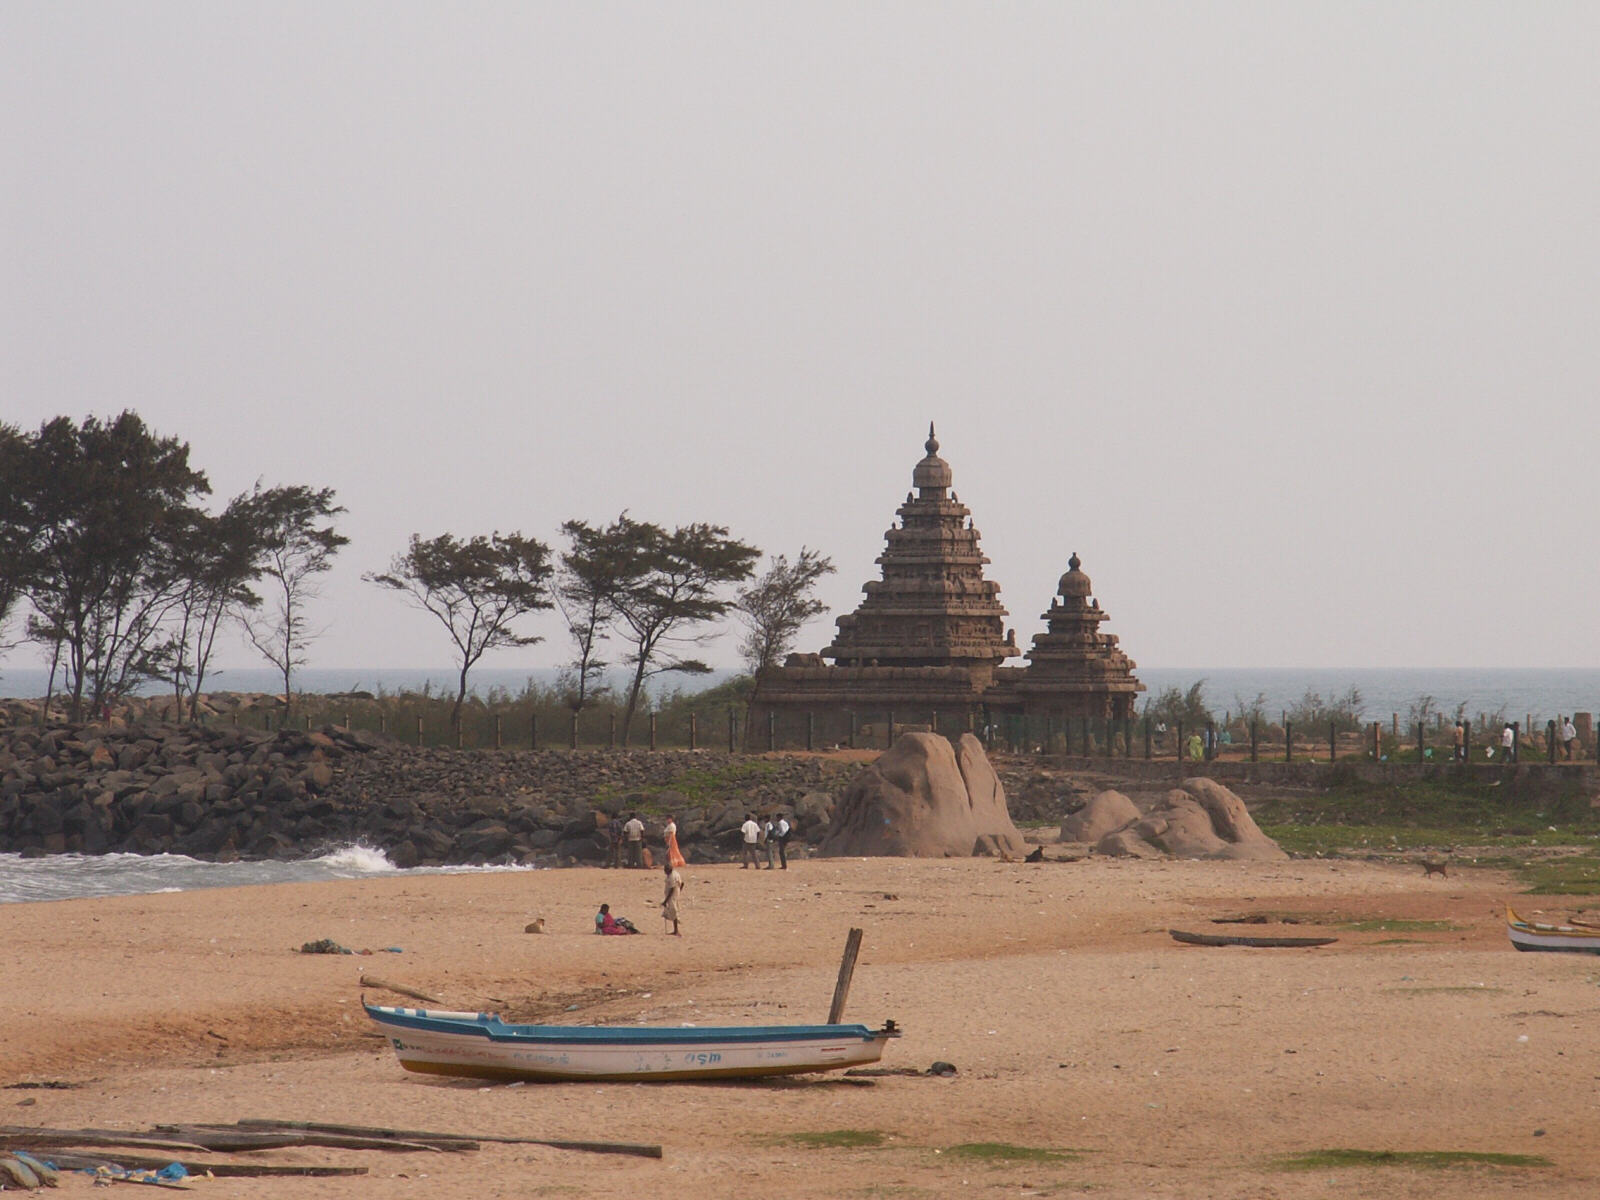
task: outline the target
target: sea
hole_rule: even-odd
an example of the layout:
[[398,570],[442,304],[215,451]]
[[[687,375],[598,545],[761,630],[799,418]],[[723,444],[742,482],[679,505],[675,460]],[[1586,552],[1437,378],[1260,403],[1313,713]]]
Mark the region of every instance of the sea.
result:
[[[1525,721],[1536,730],[1559,715],[1600,711],[1600,668],[1248,668],[1140,667],[1137,673],[1152,700],[1171,687],[1185,692],[1198,682],[1207,707],[1220,715],[1257,705],[1269,716],[1295,708],[1310,695],[1330,704],[1357,693],[1360,716],[1367,721],[1415,720],[1419,710],[1452,719],[1458,712],[1477,726],[1497,718]],[[0,852],[0,904],[346,878],[391,874],[520,869],[503,867],[397,868],[377,848],[350,846],[298,861],[209,863],[178,855],[64,855],[27,858]],[[455,691],[452,669],[305,669],[295,675],[296,690],[318,694],[349,692]],[[473,673],[473,691],[485,697],[555,684],[554,670],[485,669]],[[244,668],[216,672],[208,690],[271,693],[282,683],[270,669]],[[0,674],[0,698],[43,696],[48,678],[43,670],[17,669]],[[670,685],[688,692],[724,681],[737,673],[730,669]]]

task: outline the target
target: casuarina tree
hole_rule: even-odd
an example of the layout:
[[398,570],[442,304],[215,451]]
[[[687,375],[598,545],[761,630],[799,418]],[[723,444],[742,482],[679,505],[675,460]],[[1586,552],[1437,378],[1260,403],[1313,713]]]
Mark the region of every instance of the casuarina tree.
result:
[[725,527],[696,523],[669,532],[654,524],[633,522],[624,515],[613,528],[620,527],[615,548],[619,556],[618,587],[614,597],[621,635],[631,644],[628,661],[631,671],[623,718],[623,742],[625,746],[646,680],[666,672],[705,674],[712,669],[701,660],[683,657],[681,648],[705,643],[710,635],[690,631],[726,615],[733,603],[721,590],[749,578],[760,550],[731,538]]
[[243,502],[247,516],[260,535],[260,565],[267,595],[259,610],[238,614],[249,641],[283,675],[285,718],[292,712],[292,672],[305,663],[305,652],[321,631],[310,625],[308,606],[319,594],[318,577],[331,568],[333,555],[350,540],[336,531],[331,519],[346,510],[334,502],[334,490],[295,485],[262,489],[259,485]]
[[413,534],[407,553],[395,556],[387,573],[366,573],[366,581],[403,594],[411,603],[434,616],[444,626],[454,646],[458,670],[458,692],[452,714],[452,727],[459,729],[470,669],[491,649],[533,645],[542,639],[517,633],[511,626],[519,617],[551,607],[548,586],[552,570],[548,545],[517,533],[495,534],[462,540],[447,533],[427,541]]

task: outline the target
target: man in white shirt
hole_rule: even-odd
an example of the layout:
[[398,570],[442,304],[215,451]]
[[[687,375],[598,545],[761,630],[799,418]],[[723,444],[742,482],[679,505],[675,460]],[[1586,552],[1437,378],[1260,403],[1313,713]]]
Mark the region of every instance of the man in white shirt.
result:
[[623,827],[627,853],[627,865],[632,868],[642,868],[644,864],[642,855],[644,826],[635,812]]
[[1501,739],[1503,752],[1506,763],[1516,763],[1517,740],[1516,734],[1511,723],[1505,723]]
[[779,812],[774,829],[778,853],[782,869],[787,869],[786,846],[792,832],[792,827],[783,814]]
[[1565,717],[1561,727],[1560,736],[1566,752],[1567,761],[1575,761],[1575,743],[1577,736],[1577,730],[1570,717]]
[[760,827],[756,821],[753,814],[747,814],[747,818],[741,827],[741,831],[743,838],[742,850],[743,858],[741,869],[746,869],[753,865],[759,866],[757,859],[757,849],[761,831]]

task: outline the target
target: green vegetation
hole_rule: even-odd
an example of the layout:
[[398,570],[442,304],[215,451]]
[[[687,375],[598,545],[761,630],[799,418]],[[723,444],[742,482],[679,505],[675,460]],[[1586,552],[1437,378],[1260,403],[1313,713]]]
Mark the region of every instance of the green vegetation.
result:
[[1348,1149],[1323,1149],[1282,1156],[1272,1161],[1279,1170],[1302,1171],[1356,1167],[1400,1167],[1434,1170],[1467,1167],[1546,1167],[1554,1164],[1543,1156],[1486,1152],[1448,1151],[1379,1151]]
[[1084,1152],[1077,1150],[1060,1150],[1021,1146],[1005,1143],[980,1142],[958,1144],[948,1148],[945,1152],[955,1157],[991,1163],[1059,1163],[1076,1161],[1082,1157]]
[[1354,932],[1385,932],[1389,933],[1412,932],[1449,932],[1464,928],[1448,920],[1426,920],[1383,918],[1338,921],[1336,927]]
[[1518,864],[1517,870],[1520,877],[1527,884],[1529,893],[1543,895],[1600,895],[1600,854],[1591,852]]
[[813,1149],[867,1149],[881,1147],[889,1136],[878,1130],[843,1130],[807,1132],[797,1132],[780,1135],[772,1140],[776,1143],[788,1144]]
[[1252,807],[1257,824],[1290,853],[1306,855],[1341,855],[1427,849],[1462,845],[1539,846],[1582,845],[1589,848],[1600,835],[1600,821],[1590,807],[1589,797],[1576,786],[1558,792],[1526,790],[1521,796],[1501,783],[1460,779],[1443,779],[1384,784],[1344,780],[1320,794],[1269,799]]

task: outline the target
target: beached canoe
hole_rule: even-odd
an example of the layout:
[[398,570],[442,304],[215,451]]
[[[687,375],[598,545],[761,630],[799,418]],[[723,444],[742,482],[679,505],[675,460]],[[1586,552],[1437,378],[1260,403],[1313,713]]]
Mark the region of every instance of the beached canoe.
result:
[[1297,937],[1224,935],[1195,933],[1170,928],[1169,933],[1172,938],[1182,943],[1209,946],[1233,946],[1289,948],[1298,947],[1313,947],[1327,945],[1338,941],[1336,937],[1301,936]]
[[1508,935],[1513,946],[1520,951],[1546,951],[1600,954],[1600,929],[1581,925],[1544,923],[1526,920],[1515,913],[1508,904],[1507,909]]
[[860,1024],[697,1027],[616,1026],[562,1026],[507,1024],[494,1014],[363,1005],[367,1014],[389,1039],[404,1069],[423,1073],[507,1080],[597,1080],[657,1081],[720,1078],[747,1078],[829,1071],[878,1062],[888,1039],[901,1035],[892,1020],[876,1031]]

